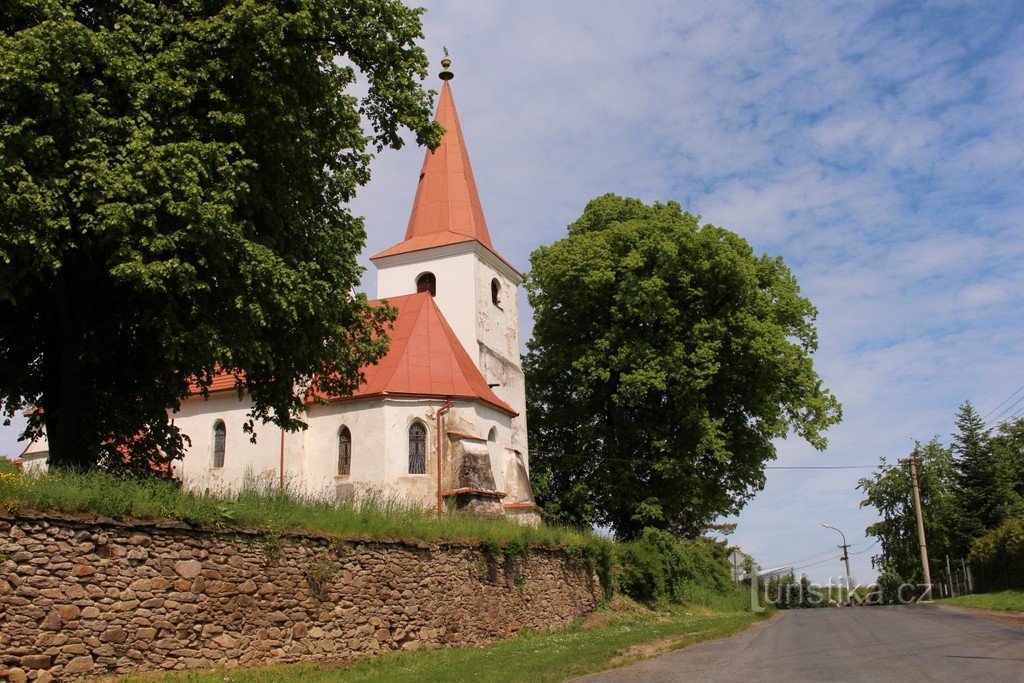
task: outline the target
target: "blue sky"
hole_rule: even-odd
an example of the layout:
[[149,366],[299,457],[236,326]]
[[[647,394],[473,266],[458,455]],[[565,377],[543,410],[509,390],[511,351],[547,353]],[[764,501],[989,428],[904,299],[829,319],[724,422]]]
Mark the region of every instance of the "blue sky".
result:
[[[1024,202],[1021,198],[1024,131],[1024,3],[634,2],[426,2],[425,46],[437,62],[444,44],[451,50],[456,76],[453,87],[493,240],[505,257],[525,271],[531,250],[560,238],[590,199],[608,191],[652,201],[676,200],[704,220],[740,232],[758,251],[782,256],[796,274],[804,292],[820,308],[818,371],[844,404],[845,421],[831,431],[829,450],[821,454],[794,439],[779,443],[779,465],[868,465],[907,454],[915,438],[948,437],[957,405],[970,397],[985,414],[1023,383]],[[766,488],[740,515],[734,540],[767,567],[827,553],[839,537],[819,523],[838,525],[856,543],[874,515],[860,508],[855,483],[867,470],[771,470]],[[399,240],[403,235],[423,151],[409,147],[382,154],[355,206],[367,218],[369,255]],[[855,580],[871,580],[870,550],[852,557]],[[805,569],[813,580],[840,574],[838,560]],[[0,430],[0,452],[16,453],[12,431]],[[373,294],[373,270],[367,272],[367,290]]]

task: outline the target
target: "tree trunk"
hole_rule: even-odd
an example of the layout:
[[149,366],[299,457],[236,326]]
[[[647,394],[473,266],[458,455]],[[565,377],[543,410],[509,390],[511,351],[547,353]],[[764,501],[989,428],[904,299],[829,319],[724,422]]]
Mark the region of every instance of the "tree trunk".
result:
[[95,411],[106,408],[98,405],[94,391],[98,381],[81,352],[83,340],[89,335],[95,309],[93,278],[85,268],[70,258],[55,276],[51,308],[47,317],[43,354],[44,392],[41,400],[49,447],[48,465],[52,468],[84,471],[96,466],[100,452],[93,416]]

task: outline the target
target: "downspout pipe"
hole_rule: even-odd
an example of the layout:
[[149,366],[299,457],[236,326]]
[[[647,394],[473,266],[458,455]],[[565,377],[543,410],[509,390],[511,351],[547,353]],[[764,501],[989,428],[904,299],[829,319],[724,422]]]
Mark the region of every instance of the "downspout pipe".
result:
[[442,416],[448,412],[452,406],[452,398],[447,396],[445,404],[437,411],[436,418],[437,444],[436,456],[437,460],[437,514],[439,518],[443,512],[442,477],[442,446],[443,442],[442,425]]

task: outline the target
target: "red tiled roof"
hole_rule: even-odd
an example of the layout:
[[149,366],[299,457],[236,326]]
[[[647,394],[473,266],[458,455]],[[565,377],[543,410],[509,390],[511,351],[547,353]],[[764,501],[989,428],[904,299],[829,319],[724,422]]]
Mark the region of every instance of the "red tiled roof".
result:
[[478,242],[500,258],[491,241],[454,102],[449,81],[444,81],[435,119],[446,129],[437,150],[426,152],[404,241],[397,244],[370,258],[374,259],[446,245],[474,241]]
[[[378,364],[362,368],[365,380],[350,398],[389,395],[425,396],[443,398],[450,397],[482,401],[512,415],[517,413],[493,392],[443,316],[429,292],[389,298],[387,302],[399,312],[392,332],[390,349]],[[331,400],[344,400],[350,397],[339,397]]]
[[[221,372],[215,375],[208,390],[209,394],[237,389],[236,388],[236,374],[238,379],[244,379],[244,373]],[[190,395],[196,395],[201,393],[201,388],[193,381],[190,385]]]
[[[398,311],[398,317],[394,324],[389,351],[378,364],[361,367],[365,379],[351,396],[329,397],[331,401],[375,396],[396,395],[480,400],[512,415],[517,413],[493,392],[443,316],[429,292],[389,298],[387,302]],[[222,373],[215,376],[209,389],[210,393],[235,390],[234,373]],[[190,393],[197,395],[201,390],[194,384]],[[381,302],[371,301],[375,306]]]

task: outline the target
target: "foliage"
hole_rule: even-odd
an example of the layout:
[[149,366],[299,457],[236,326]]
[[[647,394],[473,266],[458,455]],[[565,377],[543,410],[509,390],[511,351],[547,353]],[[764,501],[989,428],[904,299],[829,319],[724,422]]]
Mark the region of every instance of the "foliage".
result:
[[757,256],[745,240],[726,229],[700,223],[676,203],[646,205],[638,200],[606,195],[591,201],[564,239],[533,252],[527,290],[535,314],[533,336],[525,359],[532,465],[539,500],[552,520],[579,526],[610,524],[620,538],[635,538],[648,526],[666,529],[681,537],[699,535],[720,515],[737,512],[764,484],[764,464],[776,456],[773,440],[794,432],[819,449],[827,444],[822,432],[840,419],[840,404],[822,384],[811,359],[817,345],[814,306],[800,294],[795,278],[779,258]]
[[[163,680],[202,683],[219,683],[228,680],[244,683],[292,681],[302,683],[337,681],[369,681],[422,683],[473,680],[536,683],[548,681],[553,683],[571,679],[698,642],[728,636],[767,616],[745,611],[741,600],[737,605],[727,605],[719,609],[696,606],[677,606],[666,612],[654,612],[644,609],[599,612],[593,621],[578,622],[566,629],[552,632],[531,632],[484,647],[448,648],[432,651],[389,653],[351,665],[328,663],[307,663],[252,669],[235,669],[210,672],[180,672],[171,674]],[[141,681],[149,679],[128,677],[127,681]]]
[[907,583],[900,575],[890,570],[880,574],[877,580],[877,588],[878,594],[875,598],[877,604],[883,604],[887,605],[898,604],[900,599],[900,591],[902,586]]
[[[412,130],[420,144],[436,145],[441,130],[430,119],[430,95],[419,86],[428,62],[415,41],[421,37],[420,12],[393,0],[225,0],[162,2],[151,0],[4,0],[0,18],[0,395],[7,417],[30,405],[43,408],[31,414],[27,436],[38,435],[45,417],[51,465],[84,469],[101,462],[121,470],[128,452],[163,461],[177,456],[184,444],[167,415],[189,392],[192,380],[205,390],[216,373],[228,370],[252,399],[251,420],[268,419],[288,429],[299,429],[305,389],[315,374],[326,393],[347,393],[358,383],[358,368],[383,356],[392,309],[370,307],[364,296],[349,296],[362,271],[355,260],[365,240],[364,223],[345,206],[368,179],[373,149],[402,146],[401,128]],[[365,97],[349,94],[358,76],[366,83]],[[147,459],[127,459],[146,470]]]
[[765,584],[764,589],[766,600],[779,609],[802,609],[817,608],[826,606],[826,601],[821,591],[810,583],[809,579],[803,574],[798,580],[791,571],[790,573],[784,575],[771,577]]
[[639,602],[647,604],[660,604],[679,603],[689,598],[691,592],[708,591],[719,594],[732,590],[734,586],[727,562],[712,547],[713,543],[704,539],[679,541],[670,534],[655,528],[646,528],[638,540],[621,544],[618,549],[618,570],[617,587],[621,593]]
[[988,591],[1007,589],[1024,589],[1024,518],[1010,518],[974,540],[969,557],[977,590]]
[[[923,581],[915,513],[911,493],[910,475],[907,467],[899,464],[889,464],[883,457],[878,468],[870,477],[860,479],[857,488],[866,494],[860,506],[873,506],[882,519],[867,528],[866,533],[879,539],[881,552],[872,558],[872,563],[883,575],[888,573],[917,582]],[[926,444],[916,443],[911,456],[919,459],[918,475],[922,505],[928,537],[933,572],[938,571],[941,560],[949,551],[950,546],[953,502],[950,492],[954,474],[952,455],[934,438]]]
[[[953,453],[956,474],[953,484],[953,495],[956,501],[955,512],[956,541],[953,548],[954,555],[964,556],[971,548],[972,540],[999,525],[1014,502],[1014,485],[1010,462],[1004,455],[1005,451],[994,449],[991,436],[980,416],[967,401],[959,410],[956,421],[957,430],[953,435],[951,447]],[[1010,445],[1004,437],[1003,446]]]
[[[987,538],[1007,520],[1024,519],[1024,417],[1004,422],[992,433],[970,403],[966,401],[958,410],[955,430],[948,448],[942,446],[936,437],[924,445],[917,443],[912,454],[921,463],[918,469],[923,514],[933,577],[944,570],[944,557],[965,558],[980,540]],[[861,506],[869,505],[877,509],[882,519],[868,528],[867,533],[880,538],[882,551],[873,560],[875,567],[914,582],[922,582],[917,530],[908,470],[903,466],[887,464],[883,457],[879,469],[870,477],[859,480],[858,488],[866,494]],[[989,557],[985,550],[976,557]],[[990,566],[986,571],[999,571]]]

